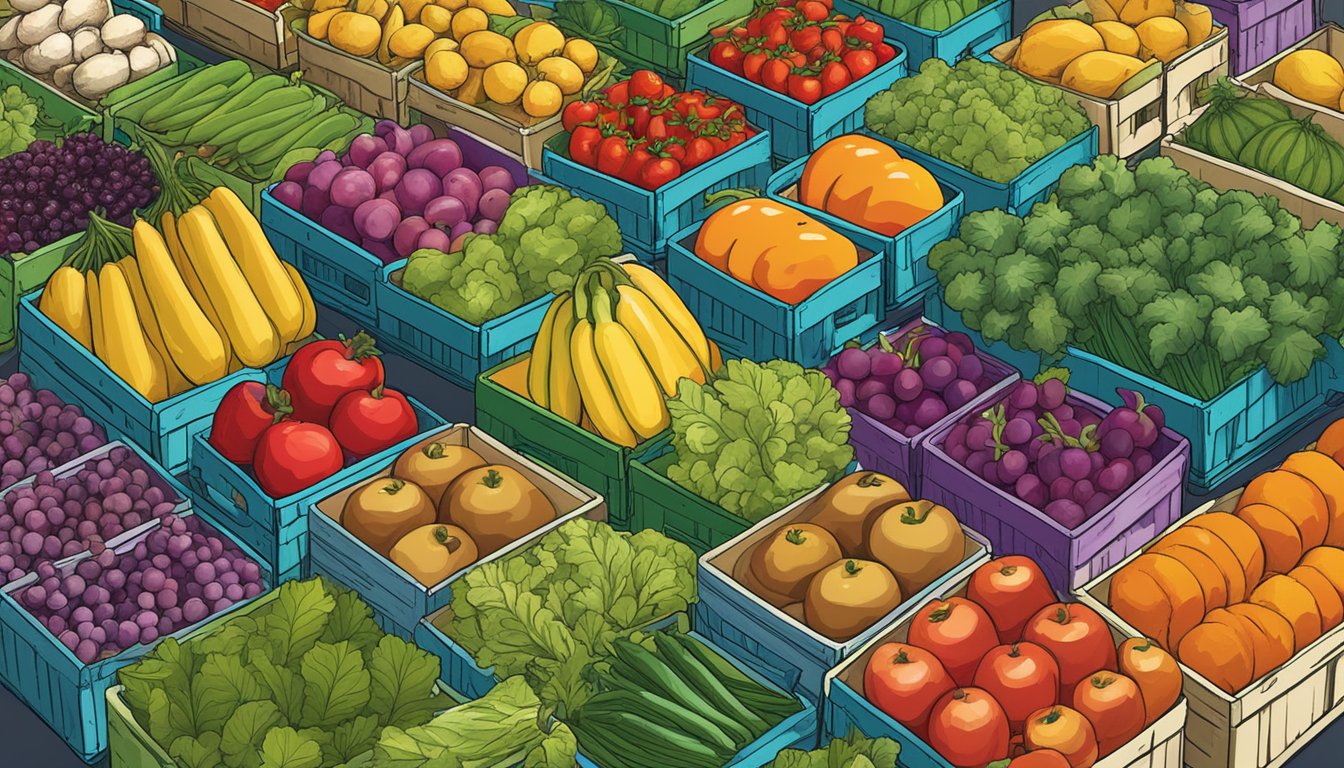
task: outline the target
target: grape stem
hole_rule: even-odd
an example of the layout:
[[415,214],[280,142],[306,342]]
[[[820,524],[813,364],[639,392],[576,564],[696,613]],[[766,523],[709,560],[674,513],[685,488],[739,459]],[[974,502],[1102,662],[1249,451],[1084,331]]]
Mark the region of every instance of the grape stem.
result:
[[994,461],[1000,460],[1004,454],[1008,452],[1009,448],[1002,440],[1003,431],[1005,430],[1007,422],[1004,405],[1000,403],[994,407],[983,412],[982,416],[992,424],[992,437],[994,441]]
[[1077,437],[1066,434],[1057,418],[1051,413],[1047,412],[1044,416],[1036,419],[1046,433],[1042,436],[1043,442],[1051,439],[1061,441],[1065,446],[1081,448],[1090,452],[1096,452],[1099,448],[1099,441],[1096,436],[1096,425],[1088,425],[1082,428]]

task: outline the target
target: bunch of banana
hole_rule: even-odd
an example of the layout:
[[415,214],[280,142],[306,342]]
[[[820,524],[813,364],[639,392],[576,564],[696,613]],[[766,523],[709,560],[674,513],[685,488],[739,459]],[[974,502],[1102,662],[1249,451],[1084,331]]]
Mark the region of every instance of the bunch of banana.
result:
[[527,383],[528,395],[536,404],[616,444],[631,447],[662,432],[670,423],[666,399],[676,394],[678,381],[685,377],[704,384],[708,372],[716,371],[722,364],[718,348],[706,335],[677,294],[653,271],[634,262],[617,263],[601,258],[578,274],[573,291],[561,294],[553,301],[545,315],[531,353]]
[[90,227],[92,247],[79,249],[51,276],[40,298],[39,309],[150,402],[157,402],[245,367],[261,368],[282,356],[291,343],[313,334],[317,312],[307,287],[295,269],[279,259],[263,234],[260,224],[233,191],[222,186],[177,218],[170,212],[163,213],[162,234],[144,219],[138,219],[130,233],[112,231],[104,221]]

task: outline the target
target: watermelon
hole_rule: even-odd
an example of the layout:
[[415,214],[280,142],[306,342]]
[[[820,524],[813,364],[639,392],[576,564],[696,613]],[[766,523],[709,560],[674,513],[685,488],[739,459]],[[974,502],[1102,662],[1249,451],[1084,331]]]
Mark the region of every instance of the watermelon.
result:
[[1321,127],[1308,118],[1291,119],[1273,124],[1257,133],[1247,142],[1237,158],[1241,164],[1287,182],[1319,196],[1328,196],[1336,189],[1331,162],[1326,156],[1328,138]]
[[1291,119],[1291,114],[1285,105],[1275,100],[1248,94],[1223,78],[1211,88],[1210,103],[1204,114],[1184,130],[1184,144],[1229,161],[1237,161],[1250,138],[1269,126]]
[[919,8],[915,15],[915,25],[932,31],[943,31],[962,20],[967,15],[962,0],[927,0]]

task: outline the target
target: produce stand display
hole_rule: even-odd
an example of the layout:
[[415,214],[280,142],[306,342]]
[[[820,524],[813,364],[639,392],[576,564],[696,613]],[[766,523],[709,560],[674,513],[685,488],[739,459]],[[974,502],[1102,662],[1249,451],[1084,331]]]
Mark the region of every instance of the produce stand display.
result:
[[[1344,403],[1344,29],[1317,25],[1307,0],[1072,3],[1014,25],[1010,0],[350,0],[60,0],[9,0],[0,74],[0,351],[15,346],[19,372],[0,384],[0,679],[84,761],[119,768],[357,768],[404,763],[607,768],[838,766],[1052,768],[1050,748],[1079,768],[1280,768],[1340,716],[1344,613],[1344,418],[1307,446],[1290,437]],[[1056,678],[1017,692],[1002,676],[1026,654]],[[1080,661],[1057,633],[1077,624],[1108,653]],[[1229,491],[1249,467],[1283,463]]]

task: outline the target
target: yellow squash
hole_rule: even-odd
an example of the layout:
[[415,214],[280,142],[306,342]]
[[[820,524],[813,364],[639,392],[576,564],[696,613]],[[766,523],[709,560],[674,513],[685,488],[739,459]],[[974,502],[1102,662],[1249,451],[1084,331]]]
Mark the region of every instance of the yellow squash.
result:
[[549,408],[549,397],[547,389],[551,356],[551,346],[556,316],[563,300],[557,298],[550,303],[543,318],[530,355],[528,366],[527,391],[532,402],[544,408]]
[[310,292],[302,278],[295,268],[287,262],[281,261],[282,265],[292,281],[303,307],[303,320],[296,340],[302,340],[312,335],[315,329],[317,315],[315,305]]
[[681,336],[648,296],[632,286],[622,285],[617,288],[616,321],[629,332],[658,381],[666,398],[677,393],[677,382],[682,378],[689,378],[702,385],[706,380],[704,367]]
[[600,369],[576,369],[576,374],[582,378],[604,377],[609,384],[620,412],[640,439],[648,439],[665,429],[669,423],[669,413],[659,383],[645,362],[639,349],[629,331],[614,319],[611,295],[604,289],[598,288],[593,291],[591,303],[593,318],[593,344]]
[[50,319],[86,348],[92,350],[91,323],[86,292],[87,286],[84,275],[72,267],[62,266],[54,272],[44,288],[39,303],[39,309]]
[[169,397],[192,388],[194,384],[185,377],[165,344],[157,317],[161,310],[156,311],[155,304],[148,296],[136,258],[128,257],[115,263],[125,278],[138,314],[142,331],[162,362],[167,384],[167,393]]
[[304,321],[303,313],[304,309],[294,282],[285,270],[257,220],[233,191],[225,187],[217,187],[202,203],[212,214],[229,250],[284,343],[297,340]]
[[167,380],[162,361],[147,340],[141,328],[135,305],[124,274],[116,265],[110,263],[103,266],[98,278],[100,294],[99,298],[100,328],[104,345],[99,351],[99,358],[119,377],[151,403],[159,402],[167,396]]
[[558,308],[550,343],[550,355],[547,384],[548,406],[554,413],[574,424],[579,424],[582,414],[583,402],[576,377],[570,341],[575,329],[576,321],[573,297],[566,295],[556,301],[562,305]]
[[[161,229],[170,255],[177,270],[193,299],[211,324],[224,347],[224,355],[227,362],[235,359],[232,347],[227,331],[215,307],[215,301],[207,294],[182,246],[178,233],[176,220],[171,212],[164,212]],[[225,371],[229,373],[232,366],[226,362]]]
[[206,313],[193,297],[180,271],[175,267],[166,242],[148,222],[139,220],[132,229],[135,251],[144,284],[144,290],[154,311],[151,321],[156,321],[169,357],[179,367],[186,378],[199,385],[214,381],[225,375],[230,354],[229,347],[212,324]]
[[95,356],[101,357],[104,346],[102,337],[103,329],[100,304],[99,287],[99,277],[97,271],[91,270],[85,273],[86,291],[90,321],[91,350]]
[[578,387],[581,393],[584,412],[591,420],[600,436],[614,443],[633,448],[638,442],[638,438],[623,414],[614,394],[610,383],[603,374],[594,346],[593,324],[586,318],[579,318],[570,339],[571,354]]

